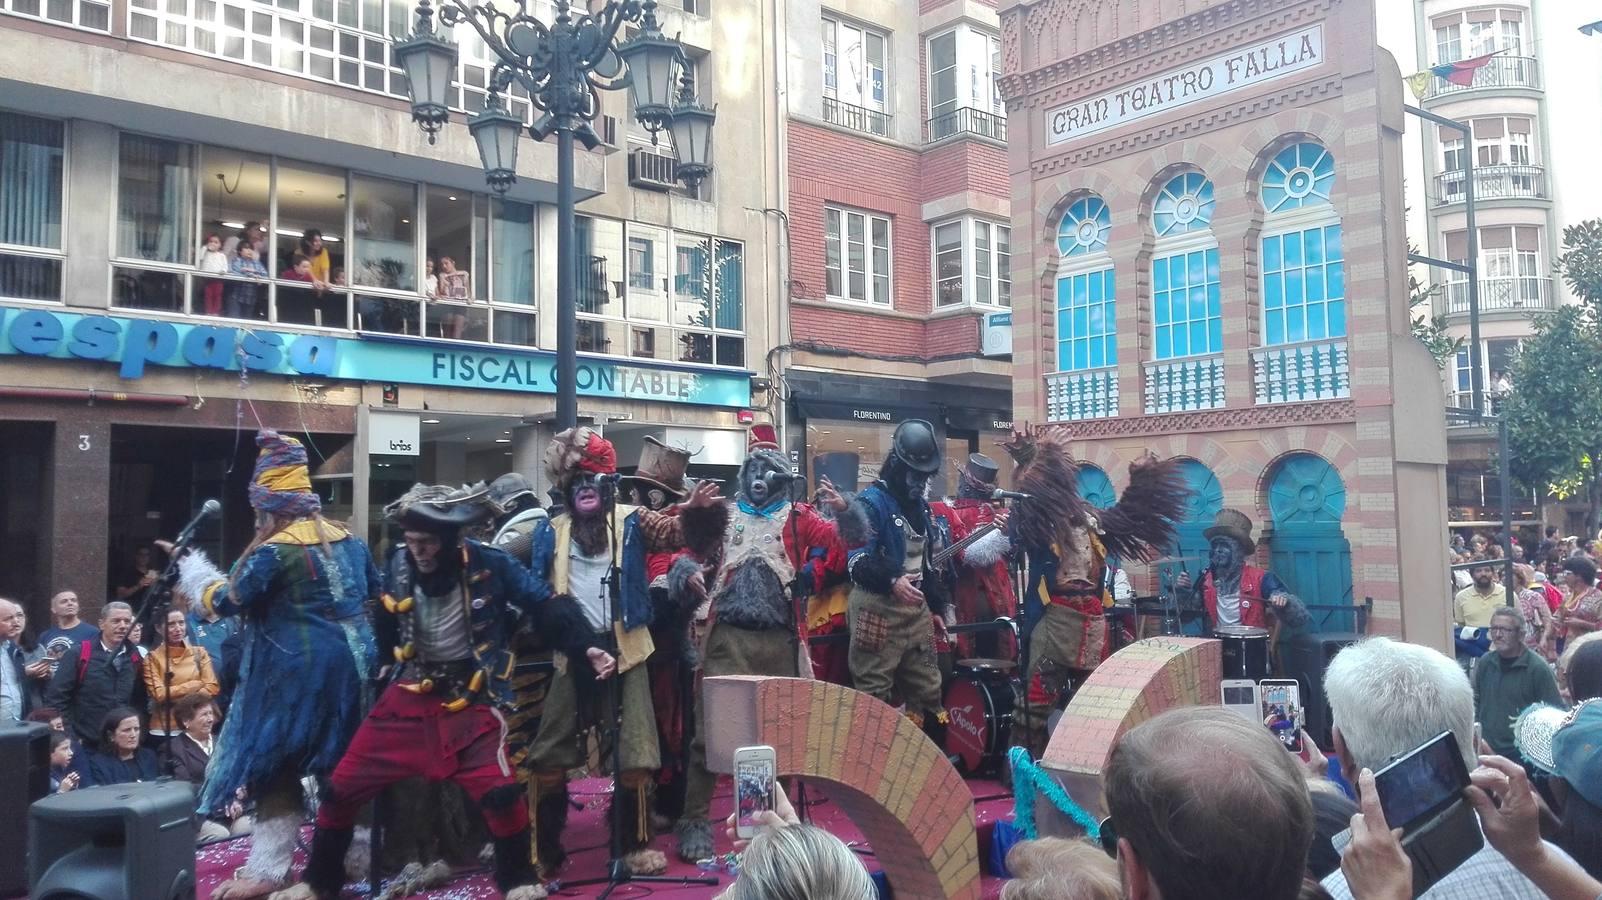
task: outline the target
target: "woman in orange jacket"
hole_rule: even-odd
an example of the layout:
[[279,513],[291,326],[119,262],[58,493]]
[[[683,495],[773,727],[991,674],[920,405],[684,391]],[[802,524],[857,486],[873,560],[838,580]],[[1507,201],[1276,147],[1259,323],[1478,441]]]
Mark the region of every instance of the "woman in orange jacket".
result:
[[163,646],[151,651],[142,670],[150,706],[149,732],[157,737],[169,737],[183,732],[173,713],[176,701],[198,692],[214,697],[221,691],[210,658],[204,649],[188,644],[186,617],[180,609],[169,609],[166,618]]

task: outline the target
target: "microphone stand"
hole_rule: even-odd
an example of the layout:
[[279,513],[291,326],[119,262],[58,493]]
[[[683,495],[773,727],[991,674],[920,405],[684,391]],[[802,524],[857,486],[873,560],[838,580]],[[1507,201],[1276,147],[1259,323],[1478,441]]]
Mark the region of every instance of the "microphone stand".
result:
[[[1030,691],[1031,678],[1029,669],[1030,659],[1029,646],[1031,642],[1034,623],[1029,621],[1026,606],[1028,591],[1028,547],[1019,546],[1014,549],[1009,565],[1013,582],[1016,612],[1013,626],[1019,668],[1022,681],[1022,719],[1027,728],[1033,725]],[[1031,735],[1025,732],[1023,746],[1033,755]],[[1009,517],[1009,532],[1014,527]]]

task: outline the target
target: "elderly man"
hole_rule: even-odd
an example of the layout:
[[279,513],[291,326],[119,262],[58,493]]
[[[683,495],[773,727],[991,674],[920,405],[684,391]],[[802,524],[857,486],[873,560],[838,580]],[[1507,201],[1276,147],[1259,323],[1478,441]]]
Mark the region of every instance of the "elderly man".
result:
[[11,600],[0,598],[0,725],[14,725],[24,720],[30,710],[30,706],[22,653],[17,643],[23,626],[24,614],[21,606]]
[[143,708],[145,695],[142,674],[144,652],[127,638],[133,624],[133,609],[124,602],[111,602],[102,607],[97,636],[72,646],[62,658],[46,690],[45,705],[61,711],[75,737],[85,746],[98,747],[104,716],[112,710],[121,707]]
[[1530,704],[1539,703],[1561,706],[1561,700],[1552,670],[1541,656],[1523,641],[1525,623],[1522,615],[1513,607],[1502,606],[1492,614],[1489,630],[1491,652],[1480,657],[1473,670],[1476,721],[1481,723],[1483,737],[1497,754],[1512,759],[1518,759],[1512,724],[1515,717]]
[[1195,900],[1250,897],[1259,900],[1291,900],[1298,896],[1314,831],[1313,812],[1306,783],[1293,760],[1264,729],[1219,708],[1184,708],[1159,715],[1128,732],[1114,747],[1105,776],[1107,806],[1117,838],[1117,857],[1128,900]]
[[[1325,693],[1332,713],[1334,749],[1346,780],[1356,785],[1363,769],[1378,771],[1395,757],[1409,752],[1444,731],[1452,731],[1468,768],[1475,769],[1474,700],[1468,679],[1453,660],[1432,649],[1378,637],[1355,643],[1336,656],[1325,675]],[[1545,895],[1489,844],[1421,895],[1422,900],[1454,900],[1458,898],[1499,898],[1503,900],[1539,900]],[[1351,900],[1354,896],[1342,871],[1335,871],[1321,883],[1336,900]],[[1567,859],[1560,849],[1547,845],[1549,853]]]

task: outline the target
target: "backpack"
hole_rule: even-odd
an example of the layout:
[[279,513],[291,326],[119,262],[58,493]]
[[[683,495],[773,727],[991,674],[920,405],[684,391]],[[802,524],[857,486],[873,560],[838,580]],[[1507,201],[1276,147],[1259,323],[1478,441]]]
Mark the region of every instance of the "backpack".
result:
[[[80,651],[76,671],[75,685],[81,686],[83,682],[92,653],[92,645],[86,640],[80,643]],[[130,653],[136,673],[141,669],[145,654],[138,645],[131,645]]]

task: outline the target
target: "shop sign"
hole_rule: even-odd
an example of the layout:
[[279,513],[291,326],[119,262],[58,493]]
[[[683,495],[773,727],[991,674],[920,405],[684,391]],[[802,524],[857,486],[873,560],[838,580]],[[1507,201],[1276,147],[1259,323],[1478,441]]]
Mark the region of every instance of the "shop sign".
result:
[[375,412],[369,412],[368,433],[369,453],[383,455],[420,456],[420,416],[413,414]]
[[1234,50],[1205,61],[1170,70],[1116,89],[1046,111],[1047,144],[1064,143],[1240,90],[1256,87],[1313,67],[1325,62],[1324,29],[1321,23],[1267,41]]
[[[115,362],[123,379],[141,379],[149,365],[260,372],[269,374],[551,394],[556,390],[556,356],[548,351],[470,347],[421,339],[353,338],[117,316],[0,307],[0,354]],[[579,358],[576,383],[579,395],[699,405],[744,408],[750,404],[750,373],[636,363],[619,364],[602,358]]]

